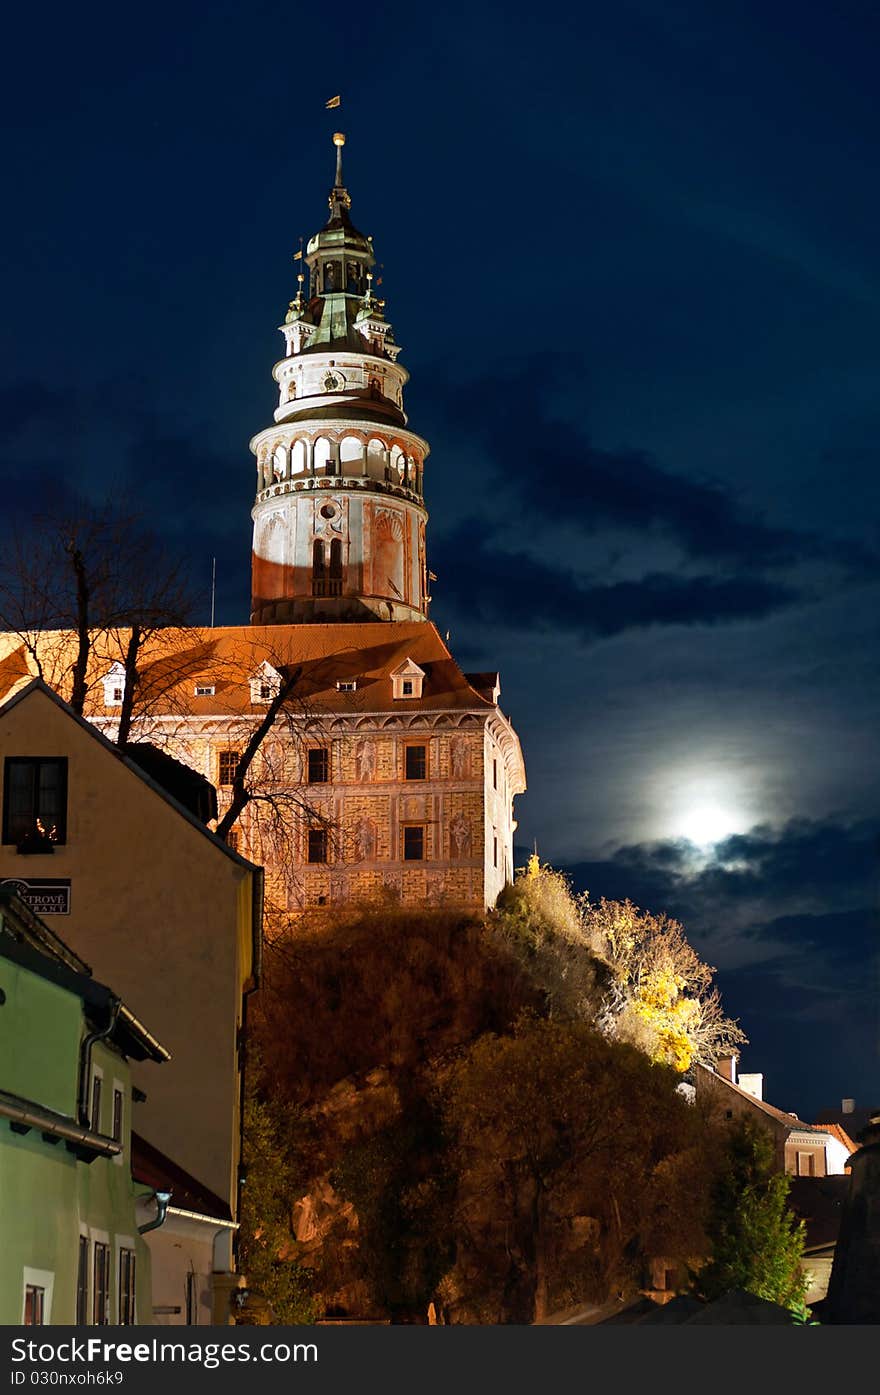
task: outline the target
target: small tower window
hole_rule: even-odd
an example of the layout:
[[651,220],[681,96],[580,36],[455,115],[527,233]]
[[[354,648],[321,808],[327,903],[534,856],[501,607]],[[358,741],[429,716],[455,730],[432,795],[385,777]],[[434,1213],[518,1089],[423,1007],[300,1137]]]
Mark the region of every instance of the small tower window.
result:
[[325,553],[325,543],[319,539],[314,540],[312,554],[312,595],[318,597],[325,596],[327,592],[327,579]]
[[342,541],[338,538],[332,538],[330,545],[330,556],[328,580],[328,595],[341,595],[343,578],[342,547]]

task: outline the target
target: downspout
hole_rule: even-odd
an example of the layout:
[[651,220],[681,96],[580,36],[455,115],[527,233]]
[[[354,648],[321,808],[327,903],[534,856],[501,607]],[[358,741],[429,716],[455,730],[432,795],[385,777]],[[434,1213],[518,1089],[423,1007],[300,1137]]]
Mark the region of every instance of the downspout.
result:
[[170,1191],[157,1190],[139,1199],[146,1199],[151,1196],[155,1199],[157,1207],[157,1216],[151,1221],[138,1227],[138,1233],[142,1235],[159,1228],[165,1223],[168,1208],[172,1195]]
[[104,1029],[89,1034],[83,1039],[80,1049],[80,1065],[78,1099],[78,1120],[83,1127],[90,1127],[89,1104],[89,1086],[92,1050],[95,1043],[109,1037],[115,1029],[121,1005],[120,999],[113,997],[110,1003],[110,1012],[108,1025]]

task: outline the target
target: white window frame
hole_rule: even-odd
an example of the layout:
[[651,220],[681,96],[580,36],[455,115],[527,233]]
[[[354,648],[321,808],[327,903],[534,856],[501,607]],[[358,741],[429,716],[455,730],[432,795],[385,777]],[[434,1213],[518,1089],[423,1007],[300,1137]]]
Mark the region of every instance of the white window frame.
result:
[[126,1126],[128,1099],[125,1084],[121,1079],[113,1076],[112,1085],[111,1108],[111,1132],[113,1125],[113,1116],[115,1112],[115,1098],[117,1090],[121,1094],[122,1102],[120,1125],[120,1136],[118,1141],[121,1146],[121,1151],[113,1157],[114,1164],[121,1167],[124,1161],[126,1138]]
[[51,1325],[53,1296],[55,1275],[53,1271],[48,1271],[28,1266],[23,1266],[22,1291],[21,1326],[25,1321],[27,1290],[29,1286],[41,1288],[44,1292],[43,1309],[43,1326]]
[[[93,1253],[90,1233],[88,1225],[80,1223],[78,1233],[78,1239],[84,1239],[87,1243],[87,1248],[85,1296],[86,1325],[90,1325],[92,1310]],[[75,1289],[74,1310],[76,1315],[76,1310],[78,1294],[78,1266],[77,1268],[77,1281]],[[77,1267],[79,1262],[79,1244],[77,1250]]]
[[115,1312],[115,1320],[112,1325],[120,1326],[120,1306],[122,1299],[122,1294],[120,1280],[121,1253],[123,1249],[130,1251],[133,1255],[135,1260],[135,1300],[134,1321],[133,1325],[137,1324],[138,1255],[134,1239],[129,1236],[119,1235],[114,1238],[113,1252],[114,1256],[113,1287],[111,1291],[110,1306],[111,1314]]
[[[408,657],[389,674],[392,681],[392,695],[394,700],[405,700],[410,701],[422,698],[425,673],[414,661]],[[404,684],[411,684],[412,691],[408,692],[404,691]]]
[[[104,707],[118,707],[122,705],[124,697],[126,679],[125,668],[120,662],[116,661],[101,680],[104,692]],[[121,696],[116,698],[116,689],[120,690]]]
[[[94,1063],[90,1074],[89,1091],[89,1126],[95,1133],[101,1133],[101,1114],[106,1112],[106,1104],[104,1096],[104,1073],[103,1068]],[[100,1082],[100,1092],[98,1116],[97,1122],[92,1119],[92,1110],[94,1095],[94,1083],[97,1078]]]
[[109,1232],[89,1226],[90,1250],[90,1261],[89,1306],[90,1320],[89,1325],[97,1325],[94,1320],[95,1287],[94,1283],[95,1265],[95,1247],[99,1243],[107,1247],[108,1254],[110,1261],[107,1288],[106,1325],[114,1325],[110,1322],[113,1306],[114,1281],[113,1266],[114,1249]]
[[[256,705],[268,705],[277,695],[281,685],[281,674],[267,661],[263,661],[249,681],[251,704]],[[264,687],[268,689],[268,696],[263,693]]]

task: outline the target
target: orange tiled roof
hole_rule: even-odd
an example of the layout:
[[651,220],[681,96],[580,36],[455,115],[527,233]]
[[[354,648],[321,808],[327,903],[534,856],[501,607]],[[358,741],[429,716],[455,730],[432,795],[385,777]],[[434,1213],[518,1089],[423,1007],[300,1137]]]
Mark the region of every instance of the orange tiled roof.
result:
[[[147,704],[151,689],[167,698],[171,709],[204,716],[238,714],[253,710],[248,683],[265,660],[278,669],[302,668],[296,694],[318,710],[351,713],[393,710],[401,713],[436,710],[493,709],[493,702],[468,682],[432,622],[380,622],[359,624],[253,625],[161,631],[144,647],[139,692]],[[425,671],[422,698],[393,699],[391,672],[408,657]],[[24,647],[20,646],[0,661],[0,701],[27,675]],[[87,709],[90,716],[104,713],[100,677],[108,671],[112,658],[96,654],[90,666],[91,694]],[[339,692],[337,682],[357,681],[356,692]],[[195,685],[215,687],[214,694],[195,696]],[[58,634],[46,638],[58,646]],[[70,636],[70,659],[74,655]]]
[[813,1126],[831,1135],[840,1141],[847,1150],[850,1155],[858,1150],[858,1146],[850,1137],[840,1124],[834,1123],[818,1123]]

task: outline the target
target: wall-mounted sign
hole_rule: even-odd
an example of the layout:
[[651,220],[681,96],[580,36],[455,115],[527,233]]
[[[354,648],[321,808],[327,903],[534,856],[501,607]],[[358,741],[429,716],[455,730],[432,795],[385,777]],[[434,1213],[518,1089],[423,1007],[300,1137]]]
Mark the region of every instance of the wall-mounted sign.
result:
[[55,914],[69,914],[71,883],[69,879],[8,878],[0,880],[0,886],[8,888],[18,895],[31,911],[38,915]]

